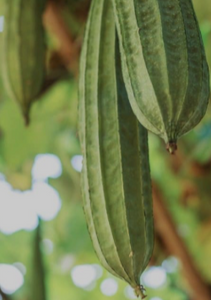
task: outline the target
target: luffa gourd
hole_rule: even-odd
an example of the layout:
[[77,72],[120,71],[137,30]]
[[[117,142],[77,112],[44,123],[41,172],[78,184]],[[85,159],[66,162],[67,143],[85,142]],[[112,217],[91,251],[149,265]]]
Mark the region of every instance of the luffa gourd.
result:
[[1,51],[1,61],[4,83],[9,95],[20,105],[26,124],[29,122],[29,110],[32,103],[40,93],[43,83],[45,75],[45,36],[42,21],[42,16],[45,6],[45,0],[3,0],[4,14],[4,29],[2,34]]
[[130,102],[133,110],[140,122],[149,130],[157,134],[165,140],[168,149],[172,154],[176,148],[177,138],[186,133],[199,123],[206,111],[210,93],[209,82],[209,72],[201,36],[193,6],[191,0],[113,0],[116,22],[120,43],[124,78]]
[[110,0],[92,0],[84,40],[80,64],[79,99],[79,130],[83,159],[82,182],[84,211],[88,228],[97,256],[104,267],[114,275],[126,281],[134,288],[137,295],[144,297],[143,288],[140,284],[140,275],[146,267],[152,254],[153,248],[153,223],[151,185],[149,166],[147,131],[138,121],[130,107],[121,72],[120,56],[115,37],[115,25],[112,7]]

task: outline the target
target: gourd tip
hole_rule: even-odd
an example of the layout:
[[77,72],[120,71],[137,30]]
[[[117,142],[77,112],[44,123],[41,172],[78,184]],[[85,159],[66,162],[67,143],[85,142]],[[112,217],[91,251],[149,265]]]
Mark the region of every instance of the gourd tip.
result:
[[177,144],[178,143],[169,141],[166,145],[166,149],[169,153],[173,155],[173,153],[174,155],[177,149]]
[[143,285],[137,285],[134,289],[135,294],[138,298],[140,295],[141,299],[143,299],[147,297],[147,295],[145,293],[145,287],[144,289]]
[[25,126],[28,127],[30,122],[29,114],[27,113],[28,114],[24,114],[24,118]]

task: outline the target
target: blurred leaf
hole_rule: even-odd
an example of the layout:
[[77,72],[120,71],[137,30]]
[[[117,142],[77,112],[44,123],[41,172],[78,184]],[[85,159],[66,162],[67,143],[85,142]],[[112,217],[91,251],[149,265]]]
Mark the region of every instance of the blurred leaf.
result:
[[39,223],[35,231],[34,238],[33,249],[34,247],[33,256],[33,261],[32,266],[33,270],[32,274],[33,274],[32,280],[32,284],[31,299],[33,300],[37,300],[37,299],[41,300],[45,300],[47,299],[46,294],[46,283],[45,285],[46,277],[46,273],[44,263],[43,254],[41,248],[42,235],[41,231],[42,231],[41,225],[41,221],[39,219]]

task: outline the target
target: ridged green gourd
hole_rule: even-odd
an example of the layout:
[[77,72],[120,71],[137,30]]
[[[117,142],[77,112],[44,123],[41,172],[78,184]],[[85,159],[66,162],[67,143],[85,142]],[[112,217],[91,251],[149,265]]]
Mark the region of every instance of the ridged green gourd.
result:
[[209,72],[199,27],[191,0],[112,0],[113,2],[116,22],[120,43],[123,67],[123,74],[130,102],[133,110],[140,122],[149,130],[163,138],[167,145],[167,149],[171,152],[175,152],[177,139],[189,131],[199,123],[206,111],[210,94],[209,81]]
[[115,23],[111,0],[92,0],[83,45],[80,63],[79,98],[79,133],[83,157],[82,183],[83,195],[83,204],[86,220],[95,251],[102,265],[111,273],[129,283],[135,290],[136,294],[144,297],[143,287],[140,283],[140,275],[146,267],[151,257],[153,249],[153,222],[151,184],[148,151],[148,136],[147,131],[138,121],[133,113],[129,103],[121,72],[120,54],[117,48],[115,37]]
[[43,83],[45,75],[45,39],[44,30],[42,22],[42,16],[45,6],[45,0],[3,0],[4,8],[4,29],[2,34],[1,49],[1,61],[3,77],[6,89],[10,97],[12,98],[20,105],[26,124],[29,122],[29,110],[32,103],[40,93]]

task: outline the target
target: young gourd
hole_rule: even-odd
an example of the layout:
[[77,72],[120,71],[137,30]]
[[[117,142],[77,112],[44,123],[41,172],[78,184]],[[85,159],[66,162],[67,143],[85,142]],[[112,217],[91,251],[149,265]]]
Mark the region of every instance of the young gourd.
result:
[[41,90],[44,81],[45,73],[45,39],[44,30],[42,22],[42,15],[44,11],[46,0],[3,0],[4,22],[4,28],[2,34],[1,49],[1,61],[3,78],[7,92],[20,106],[26,125],[29,121],[29,110],[33,101],[35,101]]
[[149,130],[155,133],[164,139],[167,148],[172,154],[176,149],[176,145],[177,139],[189,131],[199,123],[206,111],[210,94],[209,81],[209,72],[199,27],[191,0],[113,0],[116,23],[120,42],[124,78],[130,102],[133,110],[140,122]]

